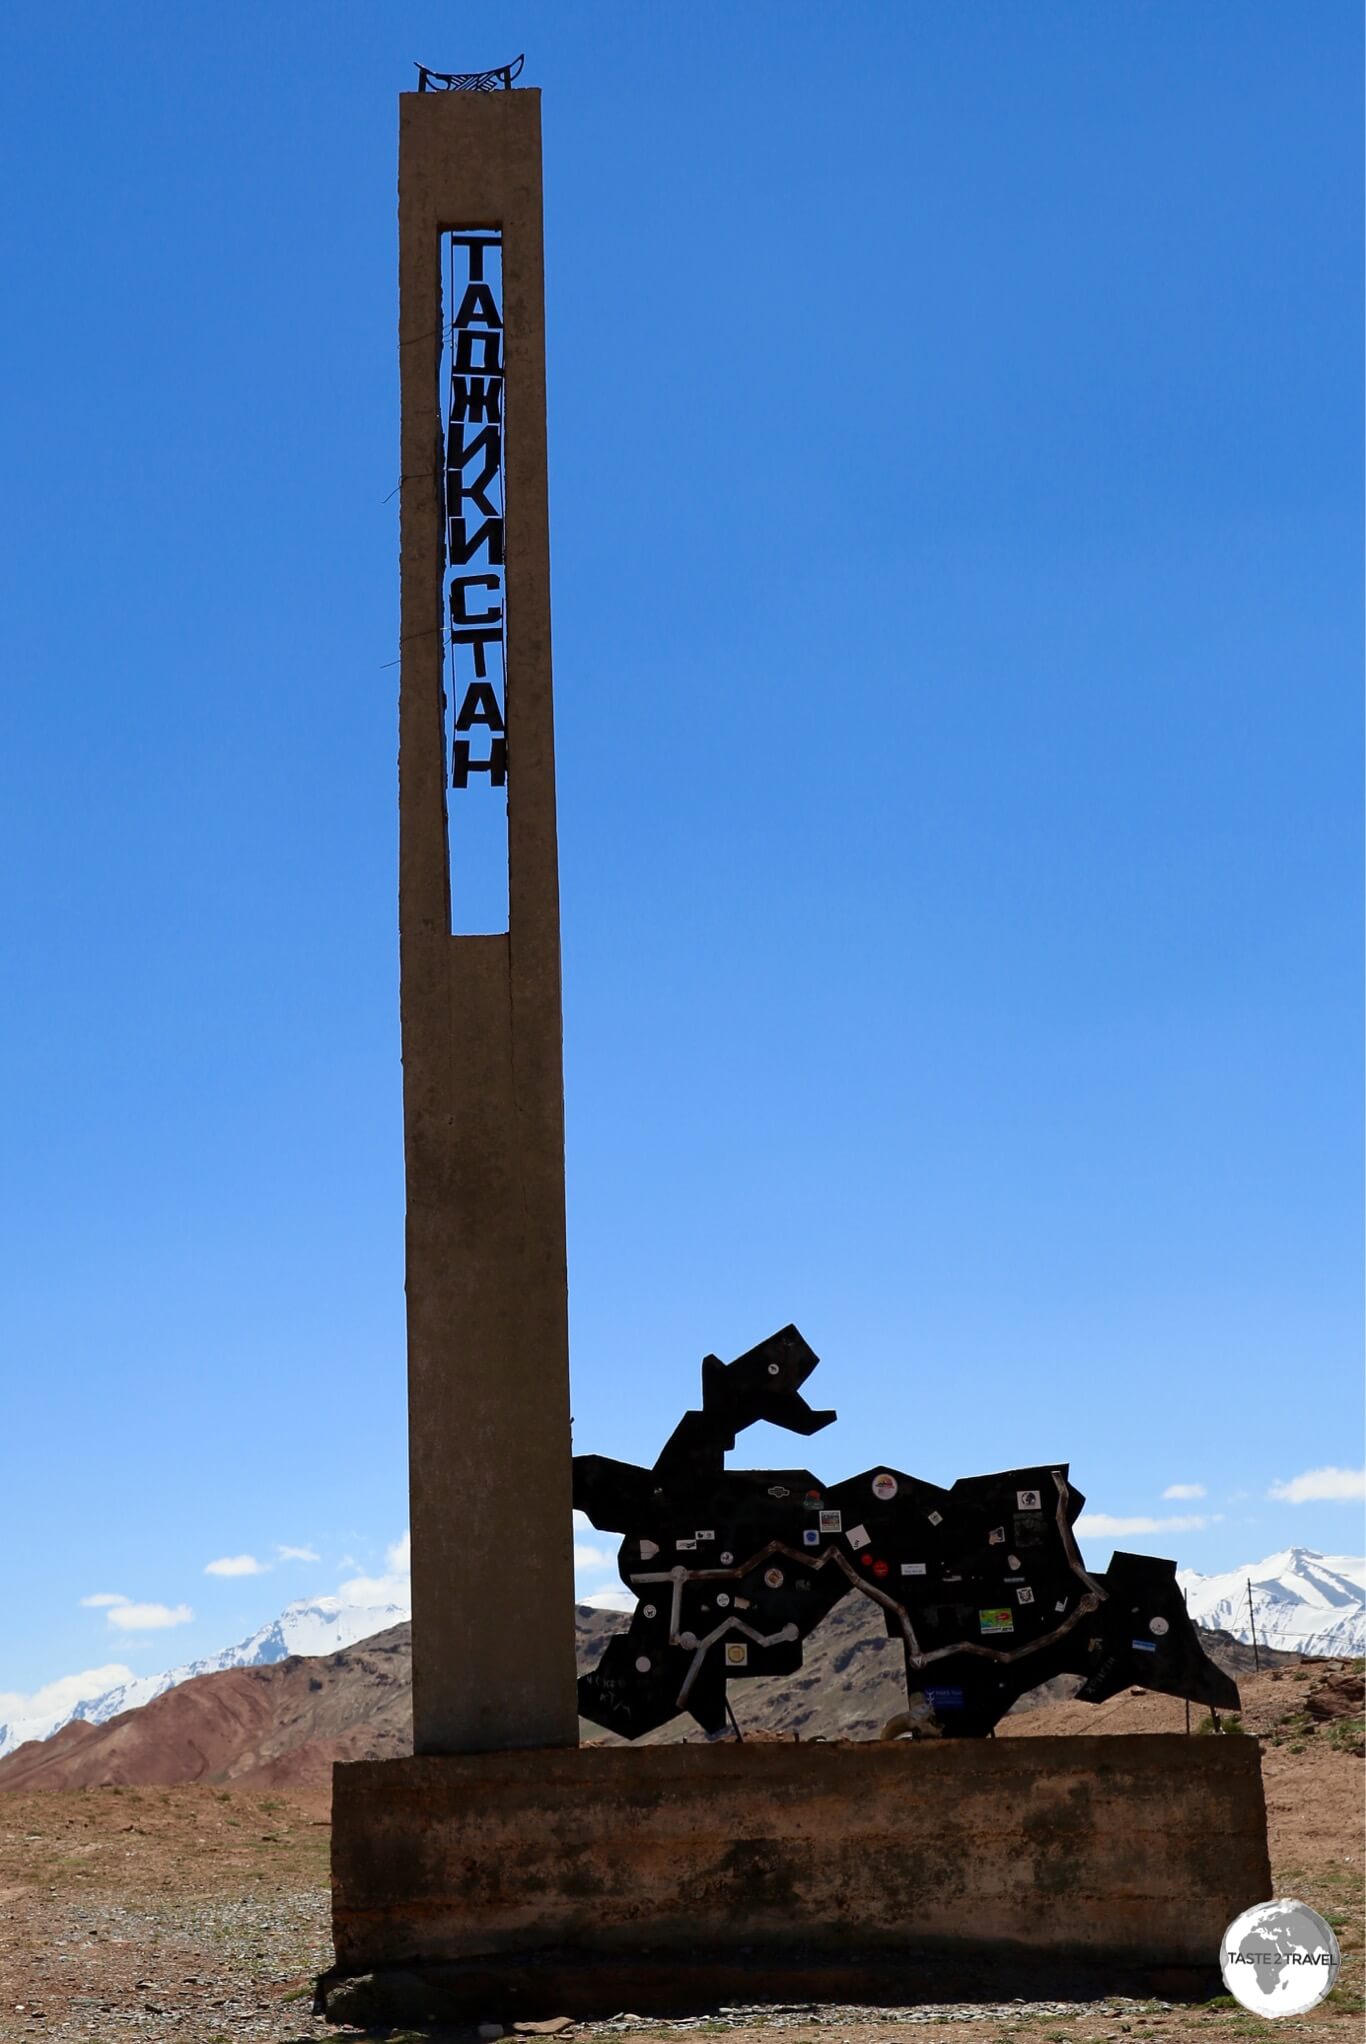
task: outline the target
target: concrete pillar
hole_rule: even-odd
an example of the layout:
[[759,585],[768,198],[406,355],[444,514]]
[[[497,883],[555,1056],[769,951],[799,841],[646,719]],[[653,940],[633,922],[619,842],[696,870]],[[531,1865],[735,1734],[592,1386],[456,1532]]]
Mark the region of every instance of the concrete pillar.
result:
[[[549,599],[539,92],[418,92],[400,96],[401,650],[399,783],[401,994],[407,1199],[407,1277],[415,1747],[419,1755],[576,1744],[559,923]],[[440,240],[443,230],[501,229],[505,345],[506,705],[509,769],[509,927],[506,935],[452,936],[446,817],[441,357],[443,317]]]

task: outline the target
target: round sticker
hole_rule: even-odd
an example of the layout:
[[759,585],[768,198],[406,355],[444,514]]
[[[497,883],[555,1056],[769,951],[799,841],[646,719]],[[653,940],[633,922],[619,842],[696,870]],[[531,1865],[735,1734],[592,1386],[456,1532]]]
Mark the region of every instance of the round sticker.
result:
[[649,1671],[651,1667],[651,1659],[647,1656],[639,1656],[635,1662],[635,1667],[637,1672],[644,1673]]
[[1149,1629],[1152,1634],[1158,1637],[1166,1636],[1169,1629],[1169,1623],[1165,1618],[1158,1616],[1152,1618],[1149,1622]]
[[1225,1932],[1220,1945],[1220,1967],[1226,1987],[1242,2006],[1264,2018],[1305,2015],[1326,1997],[1336,1981],[1342,1958],[1330,1924],[1315,1910],[1297,1899],[1279,1898],[1252,1907],[1237,1917]]
[[777,1376],[780,1372],[780,1366],[776,1363],[770,1363],[767,1367],[768,1374],[771,1376]]
[[896,1478],[888,1472],[882,1472],[874,1476],[871,1487],[874,1495],[881,1501],[890,1501],[898,1494],[898,1484]]
[[726,1551],[720,1554],[719,1559],[721,1564],[728,1566],[733,1563],[733,1553]]
[[729,1594],[723,1592],[717,1596],[716,1601],[718,1607],[725,1608],[729,1606],[731,1600]]
[[649,1619],[653,1619],[656,1615],[656,1607],[652,1604],[647,1604],[643,1606],[643,1615]]
[[871,1555],[865,1551],[860,1557],[861,1565],[865,1567],[871,1567],[873,1564]]
[[782,1571],[776,1567],[770,1567],[764,1573],[764,1582],[770,1589],[776,1589],[782,1586],[784,1579]]
[[876,1577],[886,1577],[889,1572],[889,1565],[886,1560],[880,1559],[873,1563],[873,1572]]

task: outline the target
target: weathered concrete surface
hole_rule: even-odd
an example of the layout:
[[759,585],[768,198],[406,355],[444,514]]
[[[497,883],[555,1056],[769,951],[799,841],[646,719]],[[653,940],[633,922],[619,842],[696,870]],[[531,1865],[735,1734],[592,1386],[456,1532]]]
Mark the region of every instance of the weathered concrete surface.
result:
[[[550,633],[539,92],[403,94],[400,98],[399,178],[401,442],[400,929],[407,1221],[407,1288],[415,1749],[429,1754],[576,1742],[559,916]],[[501,227],[505,334],[505,423],[509,933],[458,937],[451,933],[443,721],[442,433],[439,382],[443,314],[438,239],[443,229]]]
[[338,1765],[334,1776],[334,1937],[341,1976],[400,1966],[424,1974],[448,2013],[587,2014],[761,1996],[899,2000],[930,1991],[982,1993],[984,1977],[1017,1992],[1051,1992],[1072,1978],[1105,1989],[1212,1989],[1220,1935],[1236,1913],[1271,1894],[1259,1749],[1255,1739],[1152,1736],[915,1744],[694,1746],[520,1753]]

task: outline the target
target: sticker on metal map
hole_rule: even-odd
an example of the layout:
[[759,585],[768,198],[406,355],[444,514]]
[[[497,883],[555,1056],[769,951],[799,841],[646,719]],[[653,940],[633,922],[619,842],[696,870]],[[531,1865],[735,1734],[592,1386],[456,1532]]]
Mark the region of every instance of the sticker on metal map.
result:
[[1017,1603],[1021,1605],[1031,1605],[1034,1601],[1034,1590],[1028,1586],[1017,1589]]
[[978,1611],[980,1629],[983,1634],[993,1634],[1010,1633],[1014,1630],[1013,1612],[1008,1608],[998,1608]]
[[639,1542],[639,1551],[641,1559],[649,1559],[655,1557],[659,1551],[658,1545],[652,1540],[643,1537]]
[[900,1571],[903,1576],[924,1576],[927,1572],[927,1564],[923,1562],[901,1562]]
[[697,1544],[696,1537],[690,1538],[678,1538],[675,1543],[676,1551],[695,1551]]
[[763,1580],[768,1588],[773,1589],[780,1588],[785,1580],[781,1569],[772,1566],[765,1571]]
[[747,1645],[743,1643],[727,1642],[725,1648],[724,1660],[727,1666],[747,1666],[748,1654]]
[[768,1491],[768,1495],[777,1499],[784,1499],[790,1494],[788,1488],[782,1485],[774,1485],[769,1487]]
[[929,1687],[923,1693],[934,1710],[958,1710],[964,1707],[963,1690],[958,1687]]
[[942,1523],[942,1515],[937,1511],[932,1511],[927,1515],[928,1523],[934,1526],[937,1526]]
[[808,1547],[814,1548],[819,1546],[821,1536],[816,1528],[805,1528],[802,1535],[803,1544]]
[[1014,1515],[1013,1524],[1015,1544],[1022,1546],[1037,1546],[1044,1543],[1047,1532],[1047,1521],[1043,1512],[1029,1513],[1021,1512]]
[[1004,1544],[1006,1536],[1004,1527],[1000,1526],[990,1530],[987,1538],[990,1545]]
[[868,1545],[871,1538],[864,1526],[861,1524],[849,1530],[846,1536],[850,1546],[857,1551]]
[[1016,1492],[1017,1504],[1017,1509],[1022,1512],[1032,1512],[1041,1510],[1042,1502],[1040,1491],[1033,1489],[1021,1489]]
[[896,1478],[888,1472],[882,1472],[874,1476],[871,1487],[874,1496],[881,1501],[889,1501],[895,1498],[898,1492],[898,1484]]
[[697,1543],[702,1543],[714,1541],[716,1537],[715,1531],[711,1529],[703,1530],[698,1529],[695,1534],[695,1539]]
[[839,1533],[842,1529],[842,1515],[840,1511],[822,1509],[818,1516],[819,1532],[824,1533]]
[[1135,1639],[1130,1642],[1133,1649],[1146,1652],[1156,1653],[1157,1649],[1155,1640],[1149,1640]]
[[1160,1637],[1166,1635],[1169,1629],[1168,1620],[1159,1616],[1152,1618],[1149,1622],[1149,1631],[1156,1636]]

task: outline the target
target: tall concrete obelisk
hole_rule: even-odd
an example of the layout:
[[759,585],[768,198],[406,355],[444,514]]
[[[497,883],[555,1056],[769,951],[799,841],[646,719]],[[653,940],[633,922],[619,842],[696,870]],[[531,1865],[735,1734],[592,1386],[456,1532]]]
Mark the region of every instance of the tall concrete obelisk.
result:
[[[401,412],[400,939],[407,1213],[407,1288],[415,1747],[419,1755],[576,1744],[559,914],[549,593],[540,114],[537,90],[411,92],[400,97],[399,215]],[[506,780],[508,803],[508,929],[504,935],[453,936],[447,806],[474,771]],[[442,260],[454,238],[477,281],[489,250],[501,257],[501,308],[483,288],[465,302],[473,339],[452,334],[460,307],[443,301]],[[477,519],[449,523],[454,508],[496,509],[478,544],[465,536]],[[445,364],[471,369],[456,404],[441,384]],[[469,684],[461,723],[444,691],[448,670],[458,694]],[[490,495],[496,455],[503,502]],[[447,670],[452,651],[472,666]]]

